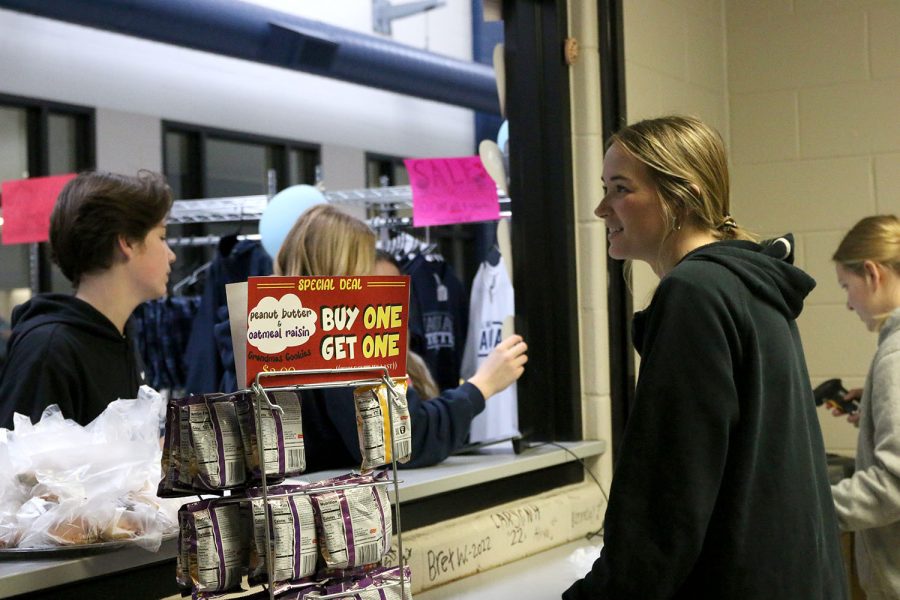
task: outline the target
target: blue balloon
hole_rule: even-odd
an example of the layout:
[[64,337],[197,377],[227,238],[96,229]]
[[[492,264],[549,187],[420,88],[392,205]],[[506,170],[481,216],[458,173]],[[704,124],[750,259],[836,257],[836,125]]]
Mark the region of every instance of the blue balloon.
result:
[[508,155],[508,150],[507,146],[509,137],[509,129],[508,120],[504,120],[502,124],[499,129],[496,142],[501,151],[504,155]]
[[317,188],[304,184],[289,187],[279,192],[271,199],[263,212],[259,222],[259,230],[262,246],[274,260],[289,231],[301,214],[313,206],[326,202],[324,195]]

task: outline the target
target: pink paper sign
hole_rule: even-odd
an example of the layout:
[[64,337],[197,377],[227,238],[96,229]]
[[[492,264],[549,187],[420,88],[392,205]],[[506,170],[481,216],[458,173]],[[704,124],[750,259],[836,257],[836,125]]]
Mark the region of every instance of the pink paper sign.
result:
[[428,159],[404,159],[409,176],[413,200],[413,225],[419,227],[491,220],[499,220],[499,204],[496,185],[477,156]]
[[47,241],[49,236],[49,223],[50,215],[60,192],[67,182],[74,178],[75,174],[53,176],[6,181],[2,183],[2,201],[3,217],[2,244],[6,245]]

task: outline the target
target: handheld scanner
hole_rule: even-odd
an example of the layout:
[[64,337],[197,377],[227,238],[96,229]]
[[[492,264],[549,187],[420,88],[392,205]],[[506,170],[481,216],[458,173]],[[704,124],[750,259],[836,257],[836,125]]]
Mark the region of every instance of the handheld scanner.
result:
[[838,409],[847,414],[855,413],[858,409],[858,403],[853,400],[845,400],[844,397],[847,393],[840,379],[828,379],[814,389],[814,395],[817,406],[822,404],[831,409]]

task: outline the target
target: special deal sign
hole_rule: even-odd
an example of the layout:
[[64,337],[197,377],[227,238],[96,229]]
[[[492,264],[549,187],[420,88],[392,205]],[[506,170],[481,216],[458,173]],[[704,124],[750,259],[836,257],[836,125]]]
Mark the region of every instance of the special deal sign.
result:
[[[251,384],[259,372],[280,372],[293,370],[337,369],[355,367],[387,367],[391,377],[406,377],[409,276],[363,276],[359,277],[252,277],[248,279],[246,349],[247,385]],[[268,386],[328,382],[377,376],[378,372],[357,374],[323,374],[279,377],[263,383]]]

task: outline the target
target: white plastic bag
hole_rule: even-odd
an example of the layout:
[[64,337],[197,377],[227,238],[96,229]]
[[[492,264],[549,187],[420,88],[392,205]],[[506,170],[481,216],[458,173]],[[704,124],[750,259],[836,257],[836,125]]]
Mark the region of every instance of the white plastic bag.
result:
[[153,492],[160,478],[159,416],[165,403],[158,393],[146,386],[141,386],[138,399],[115,400],[93,422],[83,427],[63,417],[57,406],[48,406],[38,423],[33,424],[26,416],[15,415],[13,432],[0,431],[0,546],[37,547],[131,540],[155,552],[164,534],[176,528],[175,507],[163,505]]

